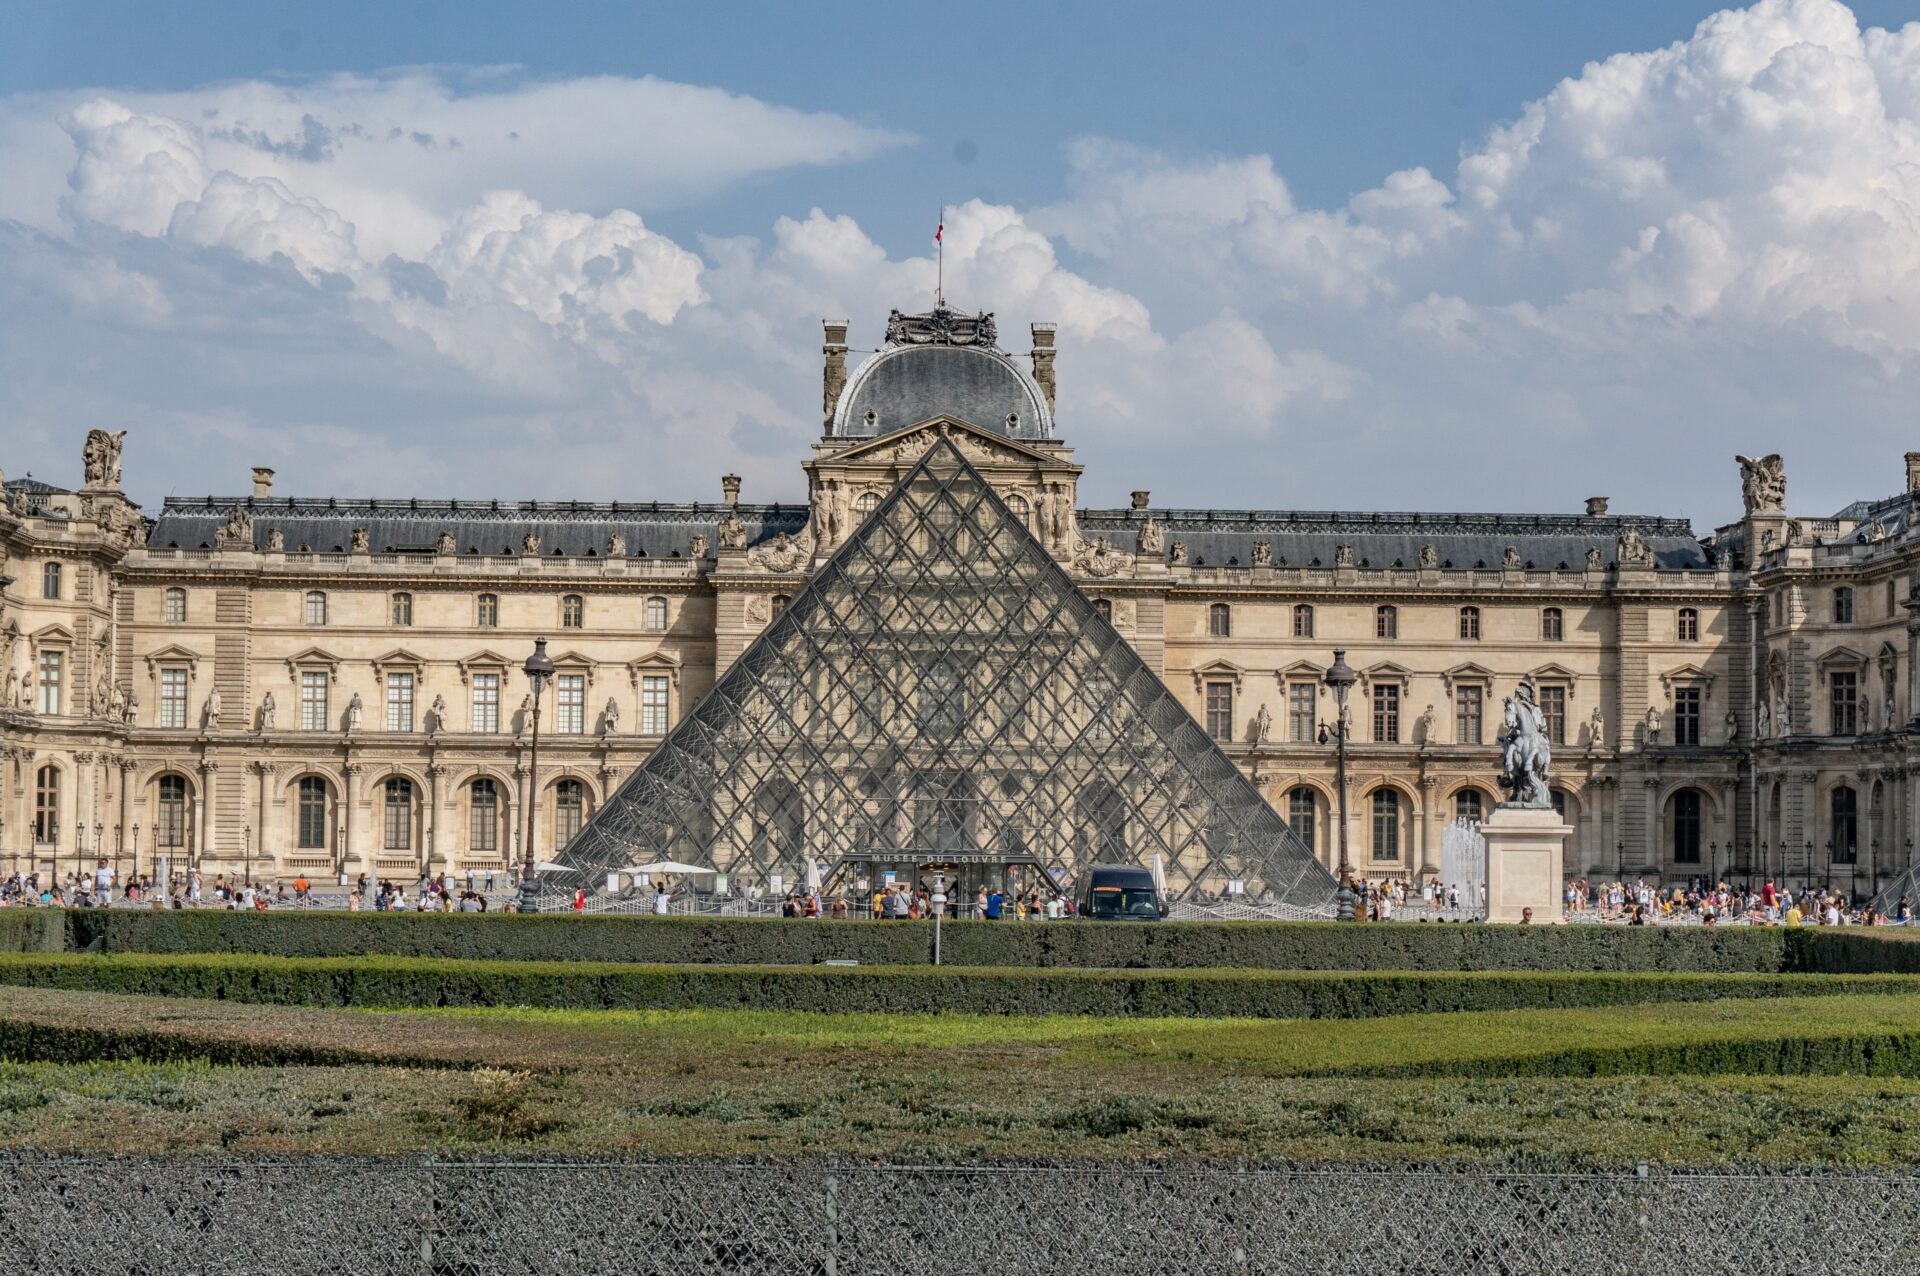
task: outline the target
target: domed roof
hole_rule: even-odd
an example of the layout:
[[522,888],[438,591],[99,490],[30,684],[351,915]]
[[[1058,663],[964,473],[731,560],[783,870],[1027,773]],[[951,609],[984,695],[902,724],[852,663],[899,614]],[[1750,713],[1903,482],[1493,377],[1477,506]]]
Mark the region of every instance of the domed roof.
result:
[[991,344],[993,333],[991,315],[970,319],[939,309],[929,316],[893,316],[888,325],[889,346],[858,367],[837,406],[831,434],[841,437],[875,437],[944,414],[1018,439],[1051,438],[1052,422],[1041,391],[1028,374]]

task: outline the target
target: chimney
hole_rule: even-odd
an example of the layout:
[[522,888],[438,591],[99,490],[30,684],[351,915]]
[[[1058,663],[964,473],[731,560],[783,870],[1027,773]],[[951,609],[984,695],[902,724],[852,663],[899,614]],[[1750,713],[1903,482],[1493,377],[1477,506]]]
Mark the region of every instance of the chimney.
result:
[[1134,510],[1146,510],[1149,506],[1150,492],[1146,490],[1133,490],[1131,494],[1131,505]]
[[741,477],[736,474],[724,474],[722,478],[723,495],[726,505],[733,506],[738,505],[741,486]]
[[251,472],[253,486],[252,495],[255,500],[267,499],[271,494],[272,487],[275,470],[265,467],[253,467]]
[[1032,346],[1031,354],[1034,379],[1044,393],[1049,414],[1054,413],[1056,384],[1054,365],[1056,324],[1038,322],[1031,324]]
[[1920,492],[1920,452],[1906,452],[1905,461],[1908,493]]
[[846,380],[847,335],[850,321],[826,319],[822,321],[824,333],[823,406],[824,430],[830,429]]
[[1585,504],[1587,517],[1599,517],[1607,514],[1609,505],[1609,498],[1602,496],[1587,497]]

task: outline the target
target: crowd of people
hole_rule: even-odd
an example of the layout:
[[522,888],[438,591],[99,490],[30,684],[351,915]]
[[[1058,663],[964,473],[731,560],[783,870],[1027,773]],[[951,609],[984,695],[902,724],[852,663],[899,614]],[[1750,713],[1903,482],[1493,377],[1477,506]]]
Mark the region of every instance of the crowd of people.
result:
[[[1809,884],[1796,891],[1770,881],[1740,887],[1696,877],[1685,883],[1665,886],[1643,880],[1594,883],[1585,878],[1572,879],[1563,890],[1567,919],[1631,925],[1661,924],[1846,925],[1850,926],[1905,925],[1915,921],[1910,900],[1902,896],[1891,914],[1873,909],[1872,903]],[[1485,911],[1485,886],[1464,886],[1429,878],[1416,889],[1404,879],[1349,883],[1355,920],[1388,921],[1400,918],[1462,919]]]
[[890,882],[856,894],[851,900],[845,892],[830,896],[818,889],[792,892],[782,900],[782,917],[844,920],[857,915],[882,920],[920,920],[932,918],[937,910],[946,919],[1041,921],[1067,919],[1076,915],[1072,899],[1060,894],[1043,899],[1038,891],[1009,892],[982,884],[970,897],[957,891],[944,894],[941,904],[934,903],[934,893],[928,888]]

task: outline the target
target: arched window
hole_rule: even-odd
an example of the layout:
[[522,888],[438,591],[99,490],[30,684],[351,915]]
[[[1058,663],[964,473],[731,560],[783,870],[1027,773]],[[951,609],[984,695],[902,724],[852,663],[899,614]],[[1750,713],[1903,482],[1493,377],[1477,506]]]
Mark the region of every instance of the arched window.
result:
[[1473,641],[1481,637],[1481,619],[1479,607],[1467,606],[1459,609],[1459,639]]
[[1697,609],[1688,607],[1679,609],[1677,615],[1676,628],[1677,640],[1685,642],[1699,642],[1699,615]]
[[1565,791],[1558,788],[1550,789],[1550,799],[1551,807],[1564,822],[1567,816],[1568,798]]
[[1030,505],[1025,497],[1016,493],[1007,495],[1006,504],[1010,513],[1024,525],[1030,516]]
[[469,852],[479,854],[494,854],[498,852],[500,823],[498,786],[491,778],[482,777],[474,780],[469,787],[470,807]]
[[1289,791],[1287,805],[1287,822],[1294,832],[1311,851],[1316,845],[1316,803],[1314,791],[1306,786],[1299,786]]
[[580,831],[584,823],[585,801],[585,791],[583,781],[571,778],[563,778],[555,784],[555,848],[565,847]]
[[1562,609],[1555,607],[1547,607],[1541,611],[1541,636],[1543,641],[1558,642],[1563,640],[1564,634]]
[[43,567],[43,597],[50,599],[57,599],[61,598],[62,578],[62,565],[57,562],[48,562]]
[[170,587],[164,593],[164,619],[166,623],[175,624],[185,623],[187,619],[187,600],[186,591],[179,587]]
[[1830,825],[1832,862],[1836,864],[1852,864],[1857,861],[1858,827],[1857,793],[1851,786],[1842,785],[1835,788],[1830,794]]
[[413,786],[410,780],[398,776],[387,780],[384,787],[384,849],[405,851],[410,849],[413,817]]
[[1459,820],[1464,820],[1477,823],[1484,819],[1485,796],[1479,789],[1465,788],[1455,794],[1455,817]]
[[783,594],[774,594],[771,599],[771,616],[777,618],[782,615],[791,599],[789,595]]
[[398,592],[391,595],[390,602],[390,622],[396,626],[410,626],[413,622],[413,595],[405,592]]
[[1397,608],[1391,605],[1382,605],[1376,608],[1376,639],[1397,639]]
[[155,825],[156,844],[165,849],[178,850],[187,846],[187,781],[181,775],[162,775],[157,782],[157,811]]
[[1701,862],[1702,826],[1702,804],[1700,792],[1687,787],[1678,791],[1672,799],[1673,820],[1672,824],[1673,858],[1675,863],[1693,864]]
[[664,597],[654,596],[646,599],[644,607],[644,622],[646,630],[663,633],[668,627],[668,604]]
[[1111,624],[1112,618],[1112,605],[1110,600],[1105,598],[1093,599],[1093,608],[1101,619]]
[[317,776],[307,776],[300,779],[298,786],[297,848],[303,850],[324,850],[328,847],[329,803],[329,788],[326,780]]
[[482,593],[476,597],[476,626],[486,628],[497,628],[499,623],[499,600],[497,595],[492,593]]
[[877,493],[869,492],[864,492],[856,499],[854,505],[855,512],[863,518],[870,514],[877,508],[880,499]]
[[1298,638],[1312,638],[1314,634],[1314,619],[1312,606],[1304,603],[1295,605],[1293,609],[1293,637]]
[[34,816],[34,839],[36,844],[53,845],[59,842],[59,805],[60,771],[51,764],[40,767],[36,773]]
[[1208,610],[1208,634],[1213,637],[1231,637],[1231,607],[1224,603],[1212,603]]
[[1389,788],[1382,788],[1375,791],[1372,797],[1372,858],[1377,861],[1393,861],[1400,857],[1400,798],[1398,792]]
[[581,629],[584,624],[584,598],[577,594],[564,595],[561,601],[561,627],[568,629]]
[[327,622],[328,601],[325,593],[321,591],[310,591],[305,594],[304,603],[304,623],[310,627],[326,626]]

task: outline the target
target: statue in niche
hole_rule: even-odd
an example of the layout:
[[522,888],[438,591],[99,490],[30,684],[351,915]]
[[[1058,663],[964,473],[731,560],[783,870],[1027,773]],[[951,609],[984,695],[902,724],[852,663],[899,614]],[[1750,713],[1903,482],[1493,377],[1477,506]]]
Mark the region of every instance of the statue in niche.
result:
[[96,716],[102,716],[106,713],[109,700],[109,683],[106,675],[103,671],[96,683],[90,708],[90,712]]
[[272,692],[268,690],[263,699],[259,714],[259,729],[262,733],[276,730],[277,708],[275,698]]
[[126,695],[120,683],[114,683],[109,690],[109,700],[107,710],[109,721],[123,723],[127,721],[126,710]]
[[1140,527],[1137,536],[1137,548],[1139,552],[1157,555],[1162,552],[1164,540],[1163,531],[1159,522],[1150,514]]
[[514,733],[517,738],[525,735],[529,728],[532,714],[532,698],[530,694],[524,696],[514,718]]
[[628,555],[628,548],[626,538],[623,534],[616,532],[609,535],[606,550],[607,557],[611,559],[625,559]]
[[364,706],[360,693],[356,692],[352,696],[346,709],[345,730],[349,734],[359,730],[362,724],[364,713]]
[[1259,707],[1252,724],[1252,739],[1255,744],[1267,742],[1271,734],[1272,720],[1272,715],[1268,706],[1264,703]]
[[443,695],[437,693],[426,715],[426,730],[429,735],[436,735],[444,729],[446,714],[446,703]]
[[690,539],[690,557],[696,561],[701,561],[707,558],[709,547],[709,539],[706,535],[696,533]]
[[1420,569],[1435,569],[1438,565],[1437,548],[1431,543],[1424,543],[1419,547],[1417,563]]
[[603,711],[601,729],[602,735],[612,735],[617,733],[620,716],[620,708],[616,697],[610,696]]
[[1724,716],[1724,726],[1727,743],[1732,744],[1737,741],[1739,734],[1739,725],[1738,716],[1734,709],[1729,707]]
[[211,731],[219,728],[222,709],[222,697],[217,687],[210,691],[203,708],[203,724],[204,728]]
[[126,724],[131,725],[136,721],[139,704],[137,694],[129,687],[126,697],[126,706],[122,720]]
[[455,553],[456,547],[456,541],[454,536],[449,530],[443,530],[435,537],[435,551],[437,555],[451,555]]
[[1588,743],[1590,748],[1597,749],[1604,746],[1604,728],[1601,708],[1596,705],[1590,716],[1588,727]]
[[370,543],[368,530],[363,528],[355,528],[350,530],[350,549],[352,553],[361,554],[369,552]]
[[1784,464],[1780,454],[1773,453],[1756,459],[1741,455],[1734,457],[1741,467],[1743,501],[1747,514],[1784,510],[1785,483]]
[[730,507],[717,526],[718,543],[721,551],[740,550],[746,548],[747,532],[735,509]]
[[1650,705],[1647,711],[1644,723],[1645,744],[1649,747],[1659,746],[1661,730],[1661,716],[1658,707]]
[[1435,707],[1431,702],[1424,709],[1416,725],[1417,743],[1424,745],[1435,743],[1435,735],[1437,727],[1437,717]]
[[1251,561],[1253,566],[1271,566],[1273,561],[1273,553],[1271,543],[1265,540],[1257,540],[1252,544],[1251,555]]
[[284,530],[277,528],[273,528],[268,531],[266,547],[271,552],[285,552],[285,539]]
[[1763,691],[1757,698],[1758,702],[1756,706],[1756,734],[1762,738],[1769,738],[1772,733],[1772,722],[1770,706],[1767,695]]
[[83,447],[83,471],[86,486],[119,488],[121,482],[121,456],[126,430],[110,433],[103,429],[89,429]]

